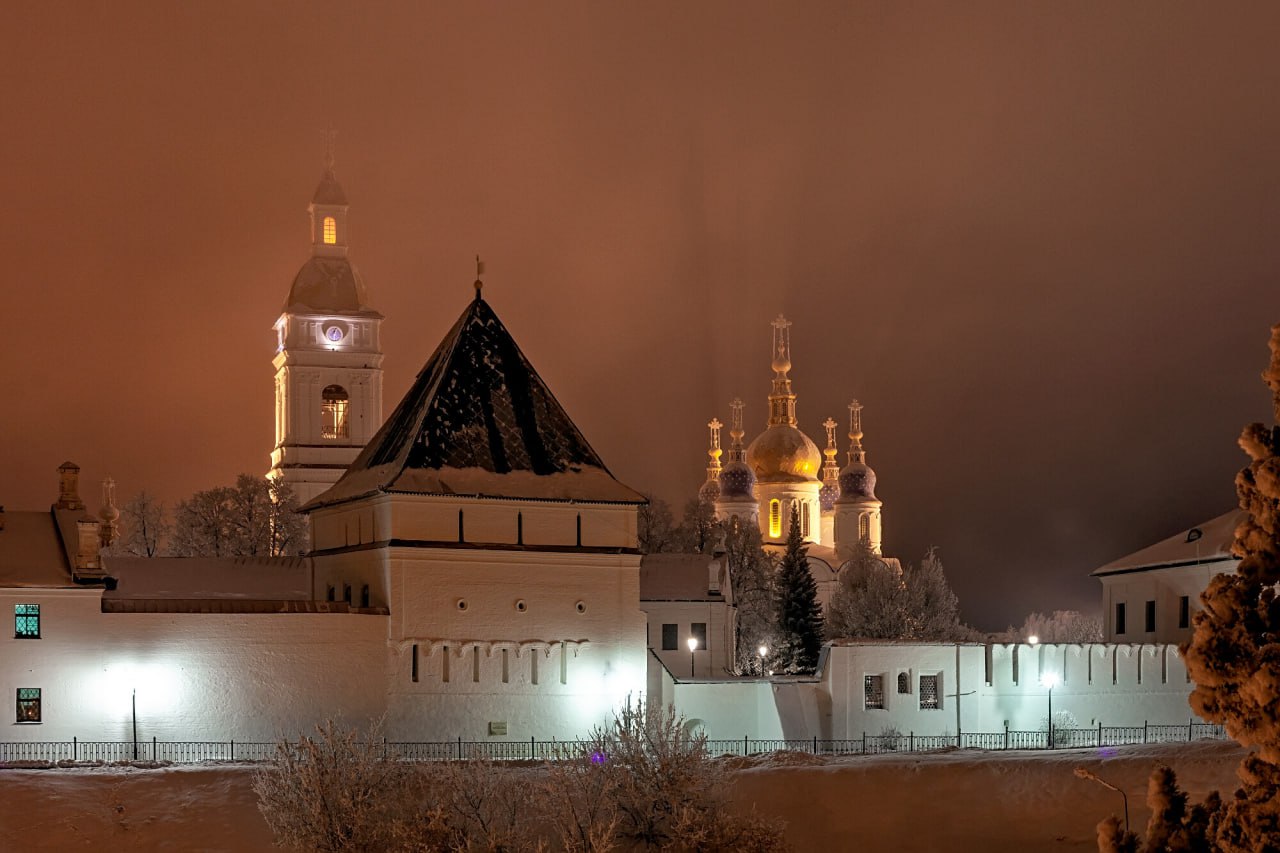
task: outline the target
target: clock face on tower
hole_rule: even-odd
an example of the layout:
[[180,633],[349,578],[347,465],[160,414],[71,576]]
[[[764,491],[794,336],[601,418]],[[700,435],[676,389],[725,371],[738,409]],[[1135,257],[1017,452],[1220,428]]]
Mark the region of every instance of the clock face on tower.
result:
[[342,341],[345,336],[345,331],[341,326],[335,325],[330,325],[324,329],[324,335],[327,340],[332,343],[338,343]]

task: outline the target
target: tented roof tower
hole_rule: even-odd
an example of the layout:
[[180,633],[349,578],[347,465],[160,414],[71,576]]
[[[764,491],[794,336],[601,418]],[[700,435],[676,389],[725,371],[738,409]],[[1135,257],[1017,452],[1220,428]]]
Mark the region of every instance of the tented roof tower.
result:
[[385,492],[622,503],[643,503],[644,497],[616,480],[556,399],[481,294],[478,280],[476,296],[431,356],[400,404],[336,485],[308,505],[309,509]]

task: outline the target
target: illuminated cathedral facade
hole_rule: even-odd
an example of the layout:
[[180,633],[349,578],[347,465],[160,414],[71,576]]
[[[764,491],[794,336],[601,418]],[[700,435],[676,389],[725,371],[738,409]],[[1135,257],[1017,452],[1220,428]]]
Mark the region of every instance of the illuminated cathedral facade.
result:
[[849,447],[844,468],[837,463],[836,421],[825,419],[826,448],[820,452],[815,442],[799,428],[796,410],[797,397],[789,375],[792,368],[790,334],[791,323],[780,315],[772,324],[772,387],[768,399],[767,428],[744,447],[744,403],[738,398],[731,403],[730,443],[727,462],[722,463],[721,422],[714,417],[710,423],[707,476],[698,498],[714,506],[717,520],[734,518],[759,525],[764,544],[778,546],[786,543],[791,515],[796,514],[811,556],[831,567],[838,567],[851,558],[862,542],[875,554],[882,553],[882,502],[875,496],[876,474],[867,464],[862,442],[862,406],[855,400],[850,405]]

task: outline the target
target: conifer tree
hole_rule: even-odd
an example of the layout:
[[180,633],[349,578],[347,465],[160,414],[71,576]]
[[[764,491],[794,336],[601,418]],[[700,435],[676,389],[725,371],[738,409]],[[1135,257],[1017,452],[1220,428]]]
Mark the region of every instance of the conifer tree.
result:
[[1252,750],[1237,770],[1243,786],[1227,806],[1217,830],[1217,848],[1226,851],[1280,850],[1280,697],[1280,560],[1280,327],[1272,327],[1270,366],[1262,375],[1272,392],[1277,425],[1250,424],[1238,442],[1253,461],[1237,475],[1236,484],[1241,507],[1248,514],[1237,528],[1234,550],[1242,559],[1235,574],[1216,575],[1201,598],[1205,609],[1196,615],[1194,635],[1185,651],[1188,671],[1195,685],[1190,704],[1201,717],[1224,725],[1231,737]]
[[806,547],[801,537],[798,510],[793,506],[791,514],[785,553],[781,560],[777,579],[778,647],[770,656],[776,670],[788,673],[811,673],[816,670],[823,632],[823,621],[816,593],[816,585],[808,568]]

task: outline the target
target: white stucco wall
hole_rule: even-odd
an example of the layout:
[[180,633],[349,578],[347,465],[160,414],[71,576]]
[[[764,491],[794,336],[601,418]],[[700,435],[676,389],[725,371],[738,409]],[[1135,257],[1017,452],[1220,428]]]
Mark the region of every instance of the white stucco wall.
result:
[[360,725],[380,715],[387,704],[384,671],[386,617],[346,614],[101,613],[100,590],[4,590],[0,590],[0,611],[12,620],[15,603],[36,603],[41,605],[41,639],[17,641],[7,631],[0,635],[0,693],[13,701],[18,687],[41,688],[42,723],[16,724],[11,704],[3,740],[123,740],[131,738],[134,690],[140,739],[266,741],[308,730],[330,716]]

